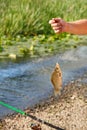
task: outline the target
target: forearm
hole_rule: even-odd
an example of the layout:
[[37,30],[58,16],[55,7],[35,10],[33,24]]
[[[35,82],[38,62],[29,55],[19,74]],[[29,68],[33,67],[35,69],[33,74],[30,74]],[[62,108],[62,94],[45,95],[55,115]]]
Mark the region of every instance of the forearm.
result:
[[73,22],[68,22],[66,23],[65,32],[73,34],[83,35],[87,34],[87,19],[82,19],[84,20],[80,20]]

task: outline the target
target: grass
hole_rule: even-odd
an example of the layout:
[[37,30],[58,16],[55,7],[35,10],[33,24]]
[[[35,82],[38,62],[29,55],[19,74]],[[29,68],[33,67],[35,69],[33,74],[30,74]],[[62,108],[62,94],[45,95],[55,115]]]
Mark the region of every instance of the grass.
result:
[[[65,0],[15,0],[17,1],[11,0],[0,0],[0,52],[6,51],[7,46],[13,46],[19,44],[18,42],[22,43],[21,44],[22,48],[19,48],[20,52],[24,53],[25,54],[30,52],[31,51],[37,52],[37,50],[40,50],[39,52],[37,53],[42,53],[42,51],[41,50],[47,51],[45,52],[51,52],[55,50],[54,48],[60,48],[60,46],[65,48],[64,42],[67,41],[72,37],[68,34],[64,33],[56,36],[48,23],[50,19],[51,19],[54,17],[60,17],[68,21],[71,21],[84,18],[87,18],[87,0],[71,0],[73,1]],[[22,45],[26,40],[29,45],[27,46]],[[53,44],[56,39],[60,45],[56,42],[54,46]],[[30,40],[32,36],[32,42],[28,40],[29,38]],[[41,49],[38,49],[38,47],[41,47]],[[29,46],[30,48],[27,47]]]
[[85,0],[71,0],[73,1],[65,0],[49,0],[51,1],[47,0],[15,0],[17,1],[11,0],[0,0],[0,33],[1,35],[12,36],[12,37],[18,35],[31,35],[44,34],[48,34],[52,33],[52,31],[49,24],[48,23],[49,20],[54,17],[60,17],[64,18],[64,19],[69,21],[70,20],[76,20],[82,18],[86,18],[87,16],[87,1]]

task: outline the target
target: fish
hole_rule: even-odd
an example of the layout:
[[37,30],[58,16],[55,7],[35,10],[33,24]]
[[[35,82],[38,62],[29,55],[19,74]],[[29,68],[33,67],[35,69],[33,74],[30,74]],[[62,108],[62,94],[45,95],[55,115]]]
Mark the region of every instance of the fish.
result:
[[55,67],[51,75],[51,82],[54,88],[54,94],[56,97],[61,94],[62,84],[62,72],[59,64],[57,62],[55,66]]

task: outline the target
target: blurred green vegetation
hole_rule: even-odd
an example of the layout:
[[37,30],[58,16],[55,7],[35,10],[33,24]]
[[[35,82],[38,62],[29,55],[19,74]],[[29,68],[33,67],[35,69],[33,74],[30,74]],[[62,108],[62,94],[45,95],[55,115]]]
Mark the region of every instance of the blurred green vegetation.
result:
[[24,35],[29,35],[46,34],[51,34],[52,32],[52,31],[49,24],[48,23],[49,20],[54,17],[61,17],[66,20],[76,20],[82,18],[87,18],[87,1],[85,0],[71,0],[73,1],[65,0],[45,0],[15,0],[17,1],[11,0],[0,0],[0,33],[1,35],[14,36],[19,35],[17,34]]
[[[73,1],[65,0],[15,0],[17,1],[11,0],[0,0],[0,52],[4,52],[9,48],[13,46],[16,46],[20,44],[21,47],[18,48],[19,52],[25,55],[29,53],[30,55],[30,52],[32,56],[35,52],[39,53],[43,52],[41,50],[44,52],[52,53],[54,50],[58,50],[58,48],[62,48],[64,49],[65,47],[72,46],[72,44],[68,45],[69,44],[65,44],[71,39],[78,41],[78,36],[72,36],[68,34],[64,33],[59,35],[54,34],[54,33],[49,24],[48,25],[49,20],[53,18],[54,17],[60,17],[68,21],[71,21],[84,18],[87,18],[87,0],[71,0]],[[75,43],[74,41],[73,45]],[[74,47],[76,47],[75,44]],[[16,47],[15,50],[17,49]]]

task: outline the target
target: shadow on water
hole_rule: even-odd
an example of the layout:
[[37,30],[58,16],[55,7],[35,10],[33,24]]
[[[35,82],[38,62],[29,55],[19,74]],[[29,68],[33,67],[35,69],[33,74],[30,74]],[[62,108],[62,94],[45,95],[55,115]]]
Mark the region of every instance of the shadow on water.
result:
[[[0,100],[5,102],[18,108],[20,108],[22,109],[33,105],[46,98],[53,93],[53,89],[52,85],[50,81],[50,76],[54,67],[57,61],[60,65],[63,73],[63,85],[67,84],[70,81],[75,79],[86,72],[87,72],[87,47],[85,46],[81,46],[83,47],[79,47],[76,49],[68,51],[63,54],[59,55],[55,55],[48,58],[41,58],[33,60],[27,60],[20,62],[6,62],[2,61],[0,64]],[[7,114],[8,113],[12,112],[11,111],[1,106],[0,107],[0,117]]]

